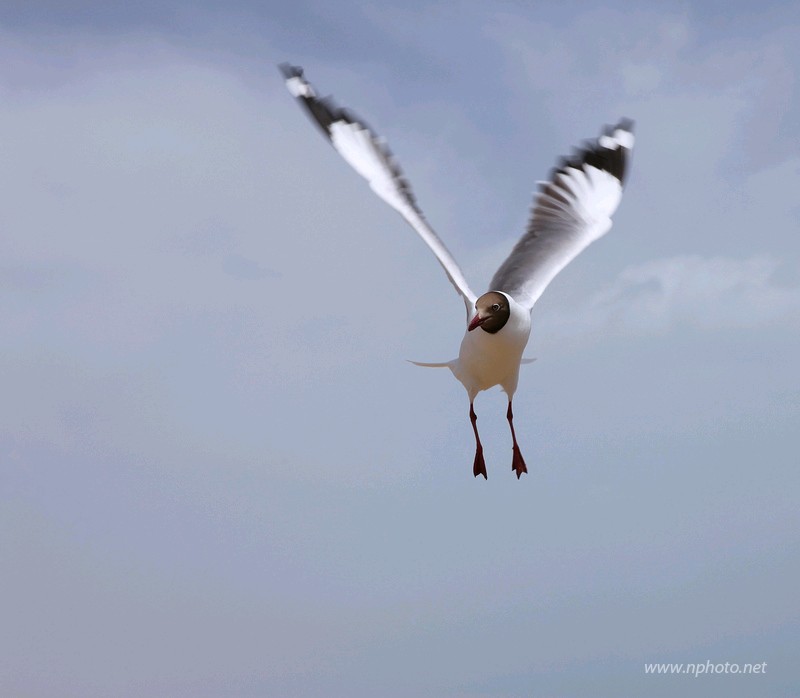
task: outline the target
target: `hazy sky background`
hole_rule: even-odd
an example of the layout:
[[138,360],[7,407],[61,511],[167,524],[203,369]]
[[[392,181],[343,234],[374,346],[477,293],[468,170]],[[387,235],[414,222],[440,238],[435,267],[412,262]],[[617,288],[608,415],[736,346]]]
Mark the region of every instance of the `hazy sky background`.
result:
[[[0,310],[4,340],[0,370],[0,694],[30,698],[272,697],[793,696],[800,693],[798,450],[800,323],[800,5],[794,2],[410,2],[5,2],[0,5]],[[502,393],[483,393],[477,403],[490,480],[472,479],[473,442],[464,390],[447,372],[418,369],[404,362],[455,357],[463,328],[462,304],[424,244],[330,149],[287,94],[274,64],[286,60],[303,65],[314,84],[363,116],[390,142],[426,213],[480,292],[524,228],[532,191],[562,153],[622,115],[636,119],[638,138],[629,184],[611,232],[559,275],[534,310],[534,328],[515,403],[516,429],[531,475],[515,479]],[[644,662],[768,662],[764,676],[644,676]]]

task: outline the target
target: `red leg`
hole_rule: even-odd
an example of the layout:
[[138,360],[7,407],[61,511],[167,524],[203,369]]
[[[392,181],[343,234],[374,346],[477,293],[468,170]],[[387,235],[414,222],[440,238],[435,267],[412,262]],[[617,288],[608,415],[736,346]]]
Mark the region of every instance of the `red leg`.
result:
[[473,406],[472,401],[470,404],[470,418],[476,441],[476,451],[473,469],[474,476],[483,475],[485,479],[488,479],[483,453],[483,449],[476,426],[477,418]]
[[509,400],[507,416],[511,431],[513,444],[513,452],[512,469],[516,472],[518,480],[522,473],[528,473],[527,468],[516,439],[513,421],[512,405],[511,400]]

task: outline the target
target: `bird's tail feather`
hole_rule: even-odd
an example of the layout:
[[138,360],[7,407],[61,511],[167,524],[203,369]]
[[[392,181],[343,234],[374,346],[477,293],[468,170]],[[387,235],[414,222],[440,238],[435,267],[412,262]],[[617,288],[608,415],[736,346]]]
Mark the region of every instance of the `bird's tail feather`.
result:
[[[446,362],[420,362],[411,360],[407,360],[408,362],[418,366],[433,368],[452,368],[455,363],[456,363],[457,359]],[[537,358],[522,358],[520,362],[522,364],[529,364],[534,362]]]

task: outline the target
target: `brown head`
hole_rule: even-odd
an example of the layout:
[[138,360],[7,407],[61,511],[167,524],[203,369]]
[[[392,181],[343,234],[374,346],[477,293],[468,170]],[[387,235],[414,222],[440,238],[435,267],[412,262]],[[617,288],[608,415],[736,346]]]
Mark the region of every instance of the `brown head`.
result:
[[504,327],[508,320],[510,315],[509,301],[502,293],[491,291],[478,298],[475,305],[477,313],[468,326],[468,331],[472,331],[478,327],[492,335]]

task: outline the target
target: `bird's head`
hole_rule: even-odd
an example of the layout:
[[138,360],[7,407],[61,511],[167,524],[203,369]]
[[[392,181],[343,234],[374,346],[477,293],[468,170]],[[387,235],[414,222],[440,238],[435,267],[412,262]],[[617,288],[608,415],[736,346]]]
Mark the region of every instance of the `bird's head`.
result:
[[510,316],[510,307],[508,298],[504,294],[495,291],[491,291],[478,298],[475,304],[476,314],[467,327],[469,332],[479,327],[486,332],[493,334],[497,332],[504,327]]

